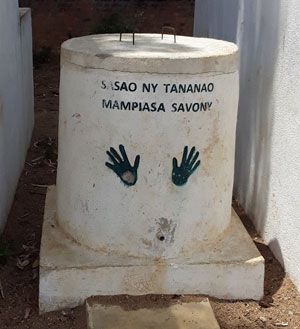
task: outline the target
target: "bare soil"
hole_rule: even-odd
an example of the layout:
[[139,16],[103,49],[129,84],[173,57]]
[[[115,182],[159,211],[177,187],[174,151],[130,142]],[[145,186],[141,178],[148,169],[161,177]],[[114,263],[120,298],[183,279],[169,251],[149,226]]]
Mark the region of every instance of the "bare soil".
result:
[[[38,309],[38,262],[42,223],[46,188],[43,186],[55,184],[56,172],[58,111],[59,85],[59,60],[54,58],[51,62],[42,64],[35,68],[35,127],[31,145],[27,155],[26,164],[19,182],[14,201],[2,239],[4,244],[12,251],[5,265],[0,265],[0,328],[31,329],[42,329],[46,328],[55,329],[81,329],[86,328],[86,316],[84,307],[40,315]],[[282,268],[269,249],[259,237],[241,207],[235,202],[235,206],[243,222],[266,261],[265,286],[265,297],[261,302],[247,301],[226,301],[211,299],[212,305],[221,328],[225,329],[252,328],[300,328],[300,296],[292,282],[286,277]],[[157,307],[185,301],[203,300],[201,296],[175,296],[155,296],[133,297],[125,296],[103,297],[99,298],[103,303],[119,304],[128,309],[144,307]]]

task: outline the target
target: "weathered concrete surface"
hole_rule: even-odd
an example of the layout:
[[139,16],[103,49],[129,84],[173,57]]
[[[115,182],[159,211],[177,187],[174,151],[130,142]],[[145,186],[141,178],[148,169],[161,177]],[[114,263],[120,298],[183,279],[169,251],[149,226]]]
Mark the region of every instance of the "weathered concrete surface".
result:
[[264,267],[264,259],[259,253],[236,214],[232,212],[232,221],[227,231],[220,238],[209,244],[204,248],[195,249],[195,253],[190,257],[181,257],[165,260],[152,260],[147,258],[129,257],[120,256],[112,253],[98,252],[88,249],[76,243],[65,235],[59,228],[55,219],[56,213],[56,198],[55,187],[50,187],[47,194],[40,259],[40,312],[50,311],[82,304],[89,296],[126,294],[133,295],[156,294],[204,294],[226,299],[260,299],[263,295]]
[[87,303],[88,329],[148,329],[153,328],[176,329],[220,329],[209,301],[207,299],[201,302],[178,304],[163,308],[129,310],[125,310],[119,306],[106,306],[99,304],[91,304]]
[[132,45],[132,35],[126,34],[119,42],[119,35],[88,36],[67,41],[62,45],[57,192],[50,188],[47,201],[41,251],[40,292],[40,310],[45,311],[78,305],[92,295],[203,294],[228,299],[259,299],[263,294],[264,261],[231,208],[235,146],[235,133],[239,90],[238,48],[232,43],[209,39],[198,39],[179,36],[175,44],[171,35],[162,40],[160,35],[136,35],[136,45]]
[[132,34],[123,34],[122,42],[119,42],[119,34],[111,34],[107,35],[93,35],[70,39],[64,42],[61,49],[62,61],[74,64],[87,69],[101,69],[131,73],[151,73],[194,74],[215,73],[224,74],[236,72],[238,67],[238,47],[234,44],[220,40],[208,39],[203,39],[181,36],[177,36],[177,43],[174,43],[173,36],[166,35],[162,41],[160,34],[136,34],[135,39],[135,45],[132,44]]
[[[196,246],[202,244],[204,248],[230,225],[234,163],[236,118],[238,102],[238,49],[234,44],[217,40],[192,38],[179,36],[176,45],[170,35],[161,40],[161,35],[138,35],[134,46],[131,35],[124,35],[121,43],[118,35],[89,36],[70,40],[63,44],[61,67],[58,169],[57,176],[57,220],[62,229],[79,243],[97,251],[113,252],[120,255],[163,259],[192,254]],[[111,157],[107,153],[112,147],[118,150],[121,143],[132,165],[138,155],[140,159],[136,180],[124,173],[133,186],[126,186],[111,168],[106,167]],[[174,157],[181,162],[185,147],[198,150],[198,157],[193,164],[201,163],[187,181],[177,186],[172,179]]]

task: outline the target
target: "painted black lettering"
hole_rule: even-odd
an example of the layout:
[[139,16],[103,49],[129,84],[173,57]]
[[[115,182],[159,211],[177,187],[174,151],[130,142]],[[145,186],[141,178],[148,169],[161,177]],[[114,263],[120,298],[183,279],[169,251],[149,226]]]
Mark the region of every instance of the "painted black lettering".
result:
[[[179,84],[178,91],[180,93],[185,93],[186,91],[186,85],[182,84]],[[173,86],[175,86],[174,84]]]
[[200,111],[206,111],[206,103],[201,103]]
[[165,88],[165,92],[168,93],[169,93],[169,90],[170,84],[164,84]]
[[131,110],[131,104],[132,103],[128,102],[121,101],[120,106],[121,110]]
[[115,81],[112,89],[117,91],[120,90],[120,82],[119,81]]
[[186,90],[187,94],[189,91],[189,93],[193,93],[194,91],[193,90],[193,86],[190,84],[189,84],[187,89]]
[[186,111],[189,112],[190,112],[191,109],[193,105],[191,102],[190,104],[186,104]]
[[117,101],[114,101],[112,109],[113,107],[114,111],[115,109],[119,110],[120,109],[119,104]]
[[129,91],[134,92],[137,90],[137,84],[135,83],[130,83],[129,86]]
[[201,84],[195,84],[194,87],[194,93],[198,93],[196,92],[200,93],[201,91]]
[[159,108],[158,106],[157,112],[161,111],[165,112],[165,108],[164,103],[160,103]]
[[158,84],[151,84],[154,94],[155,93],[158,86]]
[[132,102],[132,108],[131,106],[132,111],[133,111],[139,107],[139,103],[137,102]]
[[207,89],[206,84],[203,84],[201,90],[201,92],[207,92]]
[[178,93],[177,87],[176,84],[173,84],[171,88],[170,93]]
[[208,91],[211,92],[214,90],[214,84],[213,83],[209,83],[208,86]]
[[184,106],[181,102],[178,107],[177,113],[178,112],[184,112]]
[[145,92],[150,92],[151,90],[151,84],[149,84],[143,83],[142,87],[142,91]]
[[[146,109],[149,113],[150,110],[150,107],[148,103],[145,103],[143,107],[144,112]],[[151,111],[156,111],[154,110],[156,109],[153,110],[151,107]]]
[[124,82],[123,81],[120,87],[120,91],[124,91],[122,90],[127,91],[128,91],[127,84]]
[[102,101],[102,107],[105,108],[111,108],[112,106],[112,101],[110,100],[106,101],[104,98]]
[[200,107],[199,103],[194,103],[193,106],[193,112],[198,112],[200,108]]
[[106,85],[104,80],[102,80],[101,83],[101,89],[106,89]]

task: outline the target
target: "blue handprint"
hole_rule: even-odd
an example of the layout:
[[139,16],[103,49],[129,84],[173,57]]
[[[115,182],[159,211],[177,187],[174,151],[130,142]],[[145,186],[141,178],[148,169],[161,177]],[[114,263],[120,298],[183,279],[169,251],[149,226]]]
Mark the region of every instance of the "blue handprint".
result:
[[184,149],[181,164],[182,165],[178,166],[178,162],[176,158],[173,158],[173,163],[172,180],[175,185],[180,186],[181,186],[187,183],[188,179],[195,171],[199,166],[201,162],[199,159],[197,162],[197,160],[199,156],[198,150],[195,154],[196,149],[193,147],[188,155],[188,146],[185,146]]
[[106,166],[115,172],[125,185],[130,186],[132,186],[136,184],[138,178],[137,173],[140,161],[140,156],[138,155],[136,156],[135,161],[133,166],[132,167],[128,159],[125,149],[123,145],[119,145],[119,149],[121,154],[120,156],[117,151],[112,147],[111,147],[109,151],[106,152],[113,164],[108,162],[105,163]]

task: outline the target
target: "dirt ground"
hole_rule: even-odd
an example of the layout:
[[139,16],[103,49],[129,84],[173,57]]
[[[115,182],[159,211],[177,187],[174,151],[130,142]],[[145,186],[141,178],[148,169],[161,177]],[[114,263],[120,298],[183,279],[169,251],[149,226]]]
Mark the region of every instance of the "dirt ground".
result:
[[[55,184],[56,174],[57,134],[59,88],[59,63],[56,58],[50,62],[35,66],[35,127],[31,145],[27,155],[25,167],[19,182],[15,198],[2,239],[4,244],[8,246],[11,252],[5,265],[0,265],[0,329],[10,328],[21,329],[42,329],[46,328],[55,329],[81,329],[86,328],[86,318],[84,307],[41,315],[38,314],[38,259],[46,188],[43,186]],[[266,261],[265,297],[261,302],[245,301],[236,302],[232,301],[211,300],[214,311],[222,329],[255,328],[300,328],[300,296],[291,282],[285,275],[281,267],[268,248],[257,235],[251,224],[239,206],[235,204],[239,214],[257,246]],[[149,296],[134,298],[126,296],[114,297],[102,298],[104,303],[121,304],[126,308],[151,307],[194,300],[202,300],[199,296]]]

